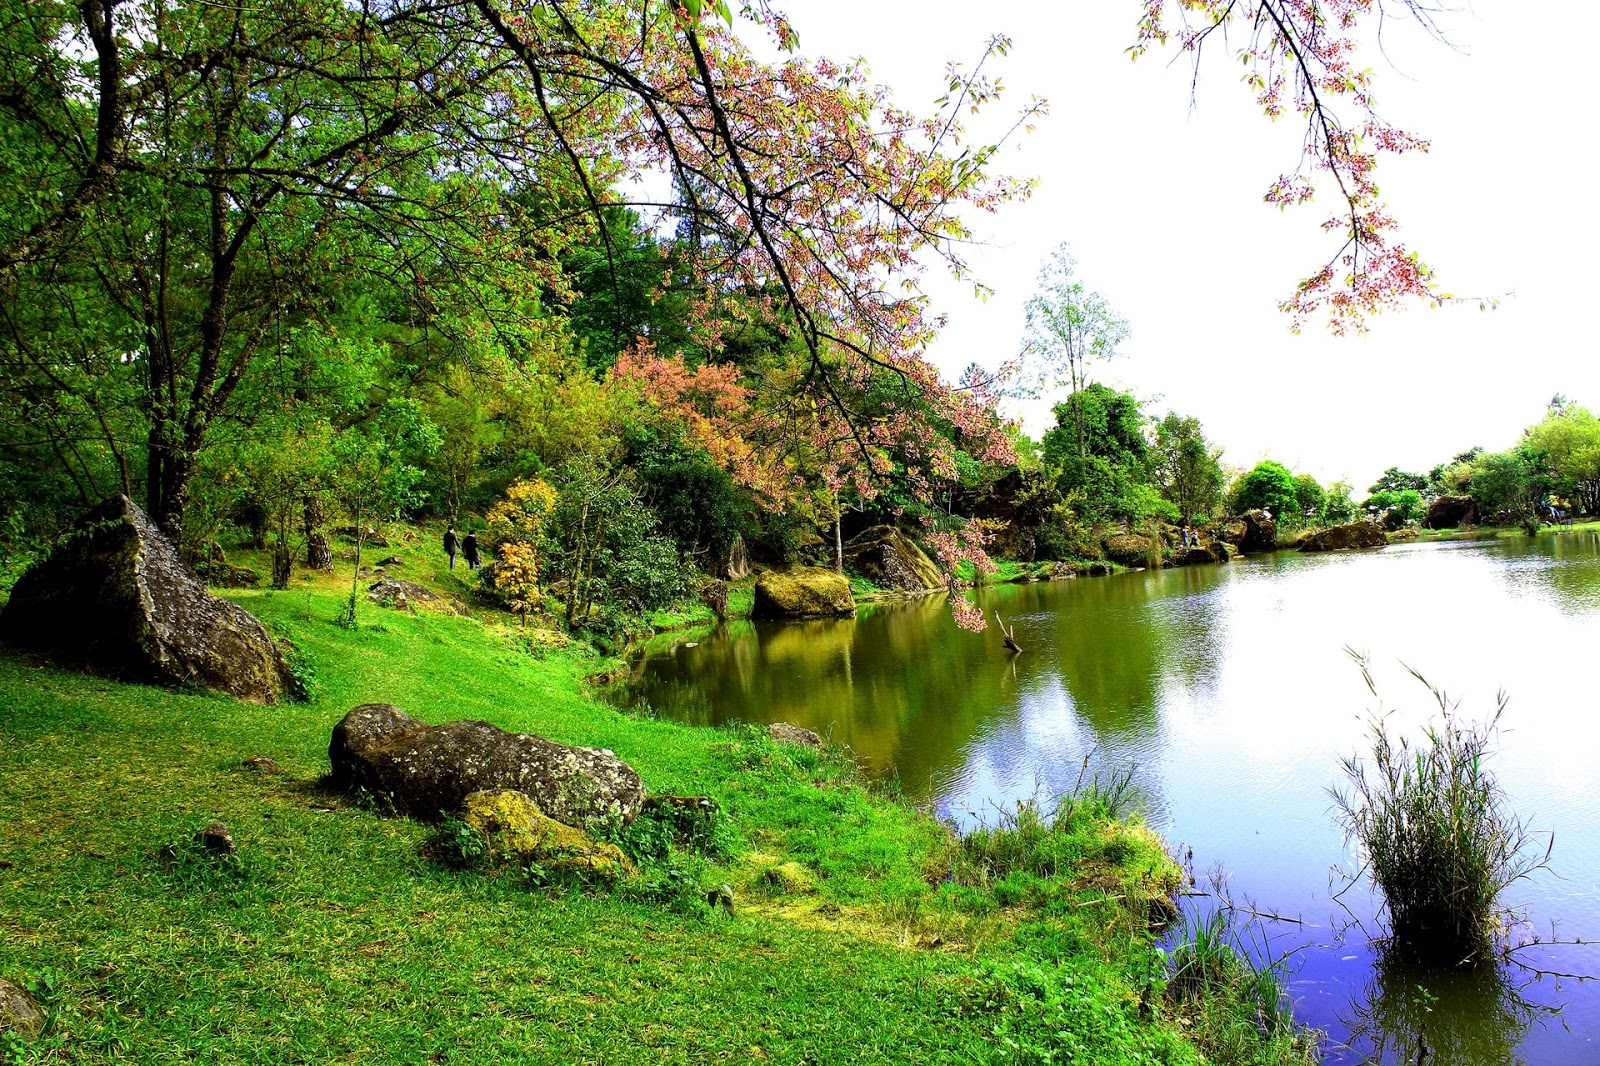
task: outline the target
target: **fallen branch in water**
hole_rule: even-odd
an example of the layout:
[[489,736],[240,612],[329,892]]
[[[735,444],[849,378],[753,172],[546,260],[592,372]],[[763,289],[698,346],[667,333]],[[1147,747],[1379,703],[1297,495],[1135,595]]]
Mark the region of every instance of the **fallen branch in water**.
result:
[[1014,638],[1014,627],[1007,627],[996,608],[993,613],[1006,647],[1014,653],[1021,653],[1023,649],[1016,642]]

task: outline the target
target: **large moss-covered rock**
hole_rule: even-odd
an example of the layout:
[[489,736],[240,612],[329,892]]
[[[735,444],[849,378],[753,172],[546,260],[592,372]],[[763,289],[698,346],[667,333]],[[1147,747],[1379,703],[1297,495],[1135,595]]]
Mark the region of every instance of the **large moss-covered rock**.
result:
[[845,561],[850,567],[882,588],[913,594],[935,591],[945,588],[943,576],[938,568],[919,546],[901,531],[893,526],[883,525],[870,528],[853,538],[844,546]]
[[282,653],[257,620],[238,605],[211,595],[196,575],[183,564],[174,546],[137,505],[120,494],[91,510],[68,536],[18,581],[0,618],[0,639],[127,680],[166,685],[190,685],[227,693],[251,702],[272,703],[295,690],[295,682]]
[[1220,541],[1211,541],[1192,545],[1186,548],[1181,547],[1176,550],[1175,560],[1178,565],[1197,565],[1228,562],[1233,557],[1234,547],[1226,542]]
[[1319,552],[1363,548],[1382,547],[1388,542],[1384,532],[1378,524],[1370,521],[1361,521],[1323,530],[1308,537],[1301,545],[1301,552]]
[[1441,496],[1433,501],[1422,524],[1427,529],[1449,529],[1478,524],[1478,511],[1474,500],[1469,496]]
[[334,728],[329,750],[334,782],[344,789],[361,788],[390,800],[397,811],[421,818],[434,818],[460,811],[467,796],[480,791],[514,790],[528,794],[544,814],[566,825],[582,827],[599,820],[631,821],[639,809],[644,790],[638,774],[609,750],[566,746],[531,734],[511,733],[483,721],[459,720],[430,727],[389,704],[365,704],[352,709]]
[[1226,517],[1215,521],[1203,528],[1202,532],[1206,539],[1223,542],[1238,549],[1245,539],[1249,528],[1242,518]]
[[847,579],[834,571],[819,567],[801,567],[785,572],[769,571],[758,579],[754,592],[753,617],[765,619],[783,619],[852,616],[855,611],[855,603]]
[[1241,552],[1261,552],[1272,551],[1277,548],[1277,524],[1265,511],[1257,509],[1245,512],[1240,518],[1246,528],[1238,547]]
[[1103,538],[1102,547],[1107,557],[1124,566],[1135,567],[1150,566],[1153,561],[1156,566],[1161,566],[1162,554],[1158,551],[1152,552],[1153,540],[1146,535],[1134,533],[1120,533]]
[[516,790],[476,791],[465,797],[461,818],[484,836],[491,857],[556,869],[563,869],[608,880],[616,880],[636,873],[635,867],[616,846],[594,839],[581,830],[545,816],[531,796]]

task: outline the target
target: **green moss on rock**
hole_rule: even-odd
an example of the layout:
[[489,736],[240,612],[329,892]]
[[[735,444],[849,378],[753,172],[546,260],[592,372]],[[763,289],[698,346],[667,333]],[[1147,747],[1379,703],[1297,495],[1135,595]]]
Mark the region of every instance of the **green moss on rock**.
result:
[[511,790],[474,792],[464,802],[463,820],[484,836],[491,855],[549,868],[569,870],[587,876],[615,880],[636,874],[634,866],[616,846],[594,839],[582,831],[546,817],[529,795]]
[[842,574],[820,567],[802,567],[786,572],[771,571],[762,575],[755,587],[753,617],[767,619],[843,617],[854,615],[856,606],[848,581]]

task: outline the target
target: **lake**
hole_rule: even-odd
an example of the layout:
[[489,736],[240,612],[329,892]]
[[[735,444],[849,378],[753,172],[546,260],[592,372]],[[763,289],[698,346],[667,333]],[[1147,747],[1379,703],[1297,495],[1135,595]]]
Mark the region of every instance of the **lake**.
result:
[[1414,737],[1438,707],[1407,666],[1448,692],[1469,720],[1487,719],[1501,690],[1509,697],[1492,765],[1514,809],[1541,835],[1555,833],[1550,866],[1507,893],[1544,940],[1600,940],[1599,721],[1589,671],[1600,659],[1600,535],[1573,533],[1394,545],[1377,551],[1308,555],[1284,551],[1219,565],[980,589],[978,603],[1013,624],[1023,655],[1007,654],[994,627],[979,635],[958,630],[941,598],[864,610],[858,620],[731,624],[689,645],[682,636],[653,643],[636,665],[630,696],[680,720],[709,724],[790,721],[850,746],[874,776],[897,777],[903,792],[968,827],[1027,797],[1050,798],[1070,791],[1082,772],[1107,774],[1131,767],[1149,821],[1181,855],[1190,850],[1202,888],[1216,870],[1234,903],[1273,916],[1259,922],[1263,952],[1287,956],[1296,1017],[1329,1033],[1326,1063],[1415,1062],[1419,1026],[1433,1063],[1600,1063],[1600,986],[1558,974],[1600,974],[1600,947],[1538,946],[1517,954],[1524,965],[1470,978],[1382,969],[1370,947],[1374,903],[1364,884],[1337,895],[1358,858],[1334,820],[1328,788],[1341,784],[1340,758],[1365,749],[1368,717],[1378,706],[1345,648],[1365,653],[1392,722]]

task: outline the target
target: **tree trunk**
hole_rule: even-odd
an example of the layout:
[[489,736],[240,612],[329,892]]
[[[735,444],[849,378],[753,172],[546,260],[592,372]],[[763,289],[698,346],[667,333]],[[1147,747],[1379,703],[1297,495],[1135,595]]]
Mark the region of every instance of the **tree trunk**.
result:
[[306,564],[308,568],[320,571],[330,571],[333,566],[333,555],[330,543],[322,531],[325,520],[322,501],[319,495],[311,494],[305,497],[303,509],[303,522],[307,545]]

